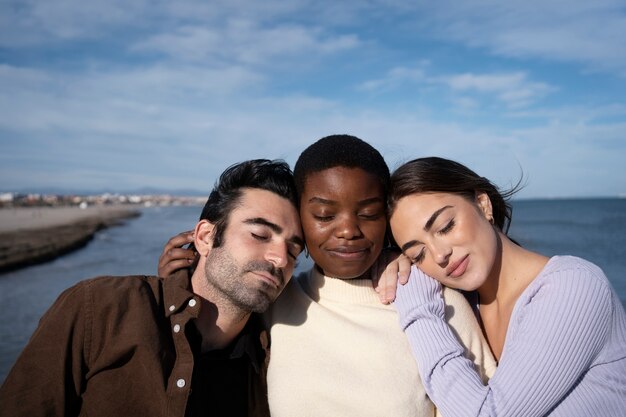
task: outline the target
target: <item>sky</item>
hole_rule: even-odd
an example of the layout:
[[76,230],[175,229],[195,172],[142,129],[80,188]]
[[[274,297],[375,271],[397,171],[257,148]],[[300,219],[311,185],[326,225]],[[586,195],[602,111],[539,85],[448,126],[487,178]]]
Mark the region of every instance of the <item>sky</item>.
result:
[[256,0],[3,0],[0,4],[0,193],[27,189],[108,190],[123,192],[145,187],[209,191],[218,175],[229,165],[250,158],[281,158],[293,165],[301,151],[320,137],[340,133],[355,134],[381,151],[392,170],[404,162],[420,156],[441,156],[460,161],[505,189],[523,178],[522,198],[626,196],[626,7],[622,0],[500,0],[454,1],[360,0],[356,1]]

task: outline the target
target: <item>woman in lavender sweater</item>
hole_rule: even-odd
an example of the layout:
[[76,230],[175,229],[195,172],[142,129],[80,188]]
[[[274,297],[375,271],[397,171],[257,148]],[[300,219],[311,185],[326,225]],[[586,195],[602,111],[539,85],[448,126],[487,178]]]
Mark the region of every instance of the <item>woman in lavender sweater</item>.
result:
[[[393,174],[389,203],[390,222],[394,237],[404,253],[414,265],[409,283],[398,288],[395,305],[399,313],[401,325],[407,334],[428,395],[445,417],[496,416],[626,416],[626,316],[619,300],[602,271],[596,266],[580,258],[563,256],[548,258],[520,247],[506,236],[511,217],[511,207],[506,201],[512,193],[500,193],[492,183],[460,164],[440,158],[422,158],[406,163]],[[472,296],[483,332],[498,362],[498,368],[488,384],[484,385],[444,320],[444,305],[441,294],[442,285],[466,291]]]

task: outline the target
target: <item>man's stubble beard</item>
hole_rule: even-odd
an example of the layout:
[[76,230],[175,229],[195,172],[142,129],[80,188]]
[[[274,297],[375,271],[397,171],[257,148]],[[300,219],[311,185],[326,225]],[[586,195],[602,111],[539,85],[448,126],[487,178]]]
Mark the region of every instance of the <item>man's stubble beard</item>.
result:
[[241,267],[223,246],[211,249],[205,263],[205,275],[208,287],[216,291],[217,295],[237,309],[244,313],[263,313],[275,299],[280,292],[268,283],[255,279],[257,286],[250,288],[246,284],[249,279],[245,276],[252,271],[263,271],[271,273],[279,281],[281,290],[285,282],[282,270],[276,268],[270,263],[266,261],[250,261]]

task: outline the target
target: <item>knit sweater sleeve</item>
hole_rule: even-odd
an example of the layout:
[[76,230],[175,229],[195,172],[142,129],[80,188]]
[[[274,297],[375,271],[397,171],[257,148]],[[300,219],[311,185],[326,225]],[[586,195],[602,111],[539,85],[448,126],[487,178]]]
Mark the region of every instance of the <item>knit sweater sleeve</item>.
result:
[[444,306],[439,283],[414,267],[408,284],[398,289],[395,304],[398,311],[401,325],[407,335],[428,395],[445,416],[452,417],[487,416],[543,416],[563,399],[590,366],[608,335],[612,308],[611,291],[606,282],[588,269],[575,267],[553,271],[536,278],[518,301],[509,324],[503,353],[497,370],[486,386],[482,383],[471,362],[463,356],[463,350],[444,320]]

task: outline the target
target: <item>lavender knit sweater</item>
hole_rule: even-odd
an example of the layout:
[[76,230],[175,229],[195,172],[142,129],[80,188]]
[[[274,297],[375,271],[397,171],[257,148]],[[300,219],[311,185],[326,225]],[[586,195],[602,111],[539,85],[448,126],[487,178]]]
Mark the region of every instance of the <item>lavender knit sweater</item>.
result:
[[619,300],[602,271],[596,266],[582,259],[568,256],[559,256],[552,258],[516,302],[510,321],[503,351],[497,370],[487,385],[482,384],[471,363],[463,355],[463,350],[443,319],[444,309],[440,284],[414,267],[408,284],[398,289],[395,305],[398,311],[401,325],[407,335],[428,395],[445,417],[498,416],[532,417],[537,416],[619,416],[626,417],[626,315]]

